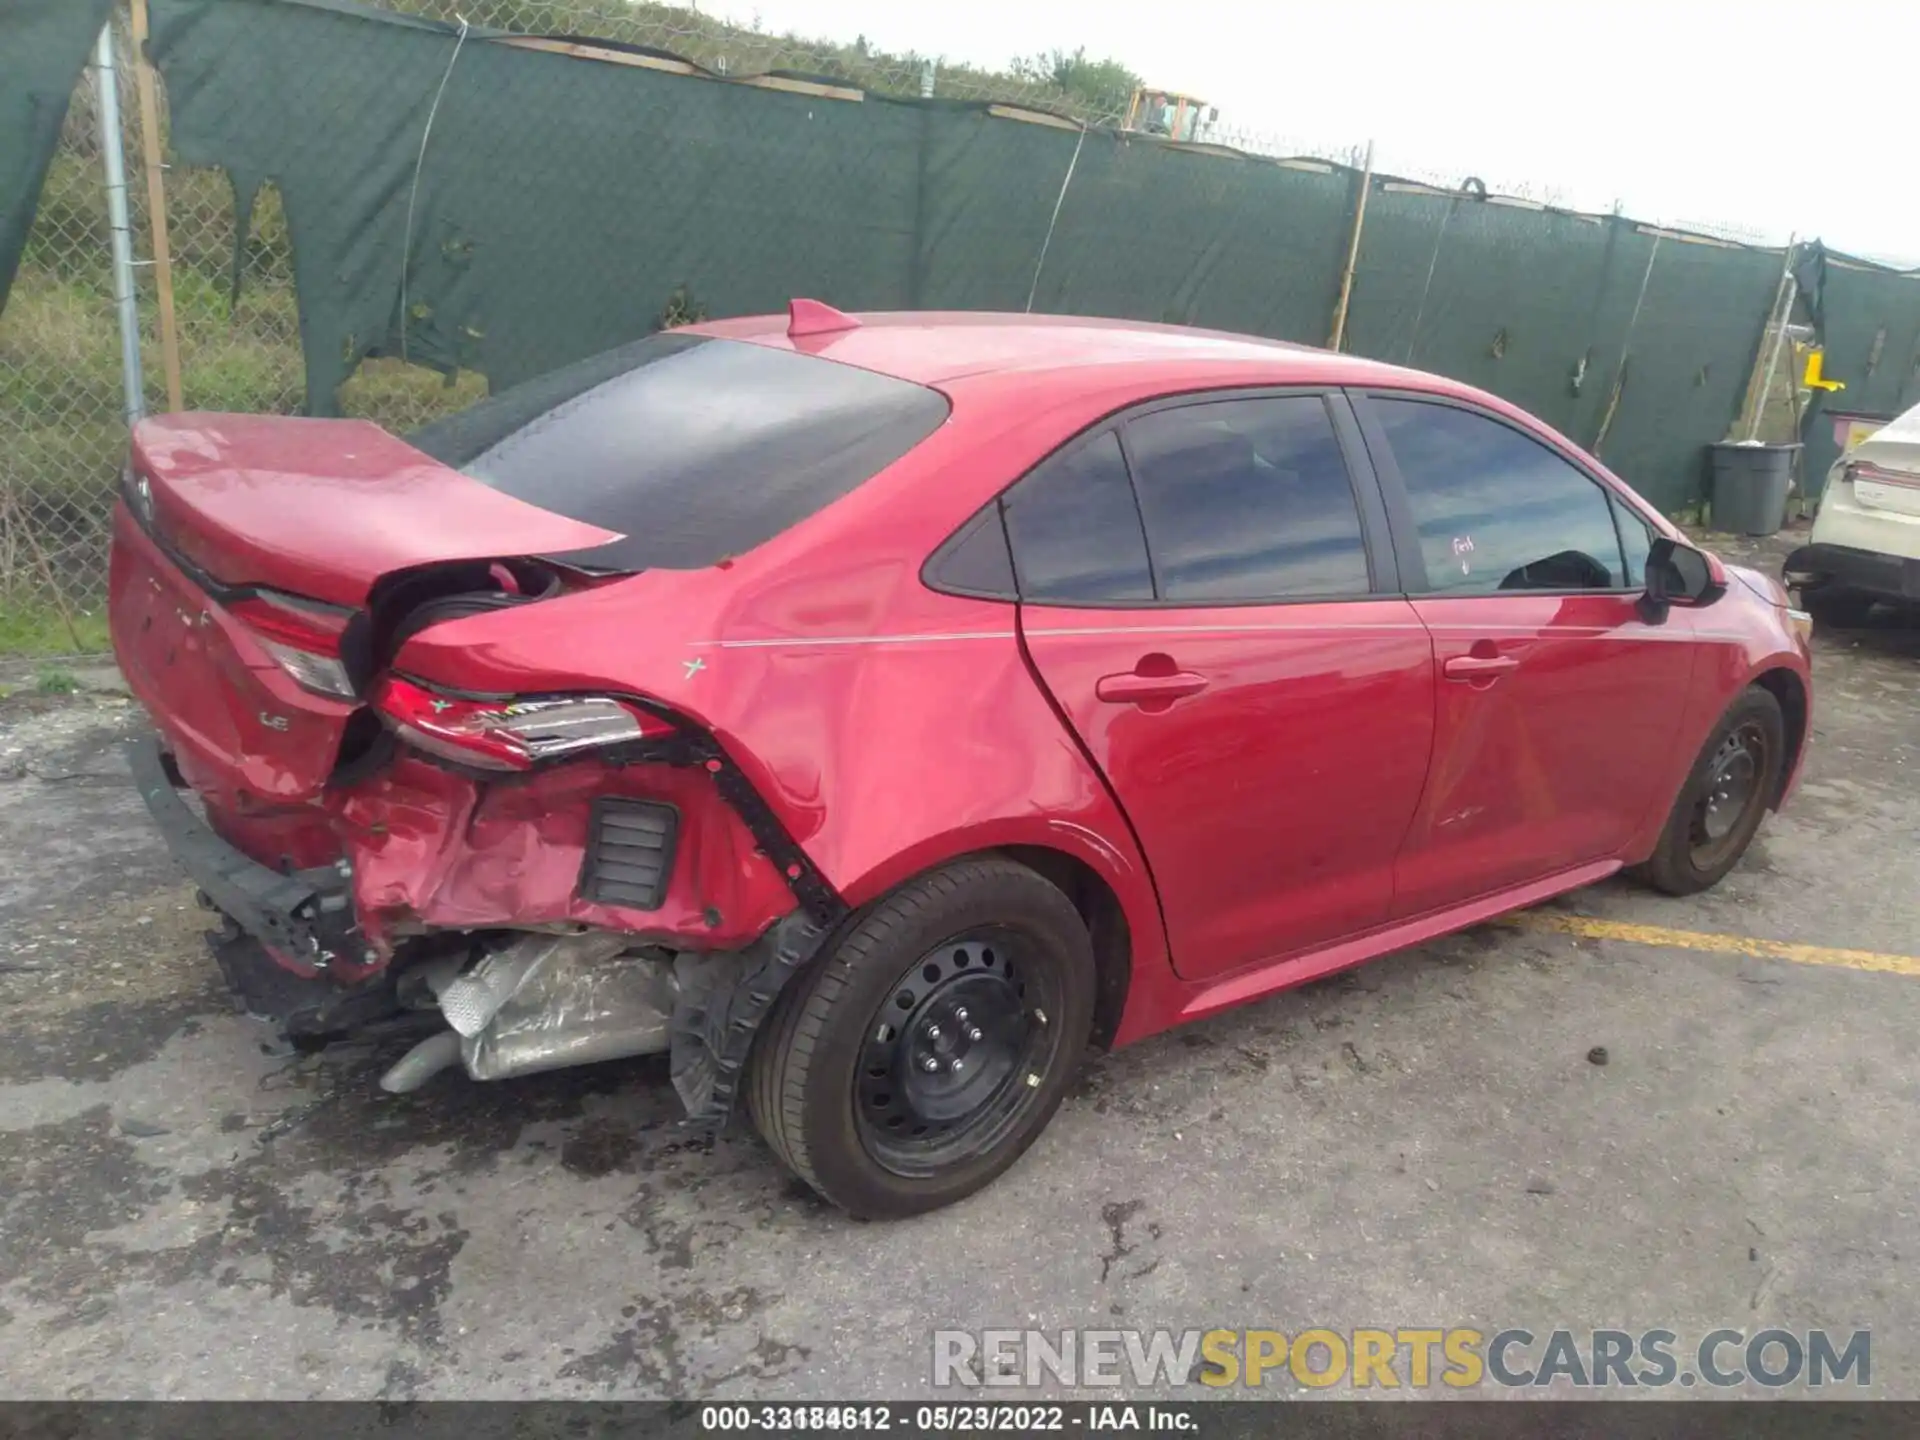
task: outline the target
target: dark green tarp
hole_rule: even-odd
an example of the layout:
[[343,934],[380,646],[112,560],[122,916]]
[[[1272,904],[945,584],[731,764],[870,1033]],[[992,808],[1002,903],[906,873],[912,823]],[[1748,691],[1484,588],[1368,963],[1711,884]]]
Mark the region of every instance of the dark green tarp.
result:
[[1822,366],[1824,378],[1842,382],[1846,388],[1837,392],[1816,391],[1803,427],[1805,483],[1809,494],[1818,494],[1839,451],[1828,411],[1835,411],[1891,418],[1920,403],[1920,272],[1900,272],[1839,256],[1815,244],[1799,257],[1795,269],[1802,288],[1803,309],[1824,348]]
[[1660,238],[1627,219],[1578,216],[1493,200],[1410,192],[1389,185],[1370,200],[1349,325],[1350,348],[1359,353],[1442,373],[1500,394],[1602,455],[1608,464],[1655,502],[1676,509],[1698,495],[1704,447],[1723,438],[1741,401],[1782,263],[1780,253]]
[[[872,97],[851,101],[527,50],[487,35],[327,0],[155,0],[155,54],[166,79],[178,159],[228,169],[245,206],[263,181],[279,186],[292,232],[310,410],[331,414],[338,385],[364,356],[379,354],[483,372],[495,389],[652,330],[677,291],[714,316],[779,310],[795,294],[868,308],[1033,309],[1190,323],[1324,344],[1329,334],[1358,185],[1353,171],[1197,152],[1135,137],[997,117],[981,105]],[[1779,253],[1655,238],[1628,220],[1601,220],[1376,182],[1369,205],[1348,326],[1351,350],[1456,376],[1507,396],[1592,446],[1646,495],[1672,509],[1698,496],[1705,446],[1724,437],[1738,406],[1778,277]]]
[[0,312],[4,309],[73,92],[93,44],[107,18],[113,0],[5,0],[0,5]]

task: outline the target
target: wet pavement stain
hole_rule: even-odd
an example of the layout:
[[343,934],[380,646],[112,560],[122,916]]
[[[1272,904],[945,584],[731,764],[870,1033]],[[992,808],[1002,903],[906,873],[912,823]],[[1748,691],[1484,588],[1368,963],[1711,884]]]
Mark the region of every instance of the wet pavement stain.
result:
[[1101,1218],[1107,1230],[1110,1248],[1100,1256],[1100,1279],[1103,1284],[1109,1279],[1114,1266],[1134,1252],[1137,1246],[1126,1241],[1127,1224],[1144,1209],[1145,1201],[1137,1199],[1121,1202],[1108,1202],[1101,1207]]
[[638,1297],[621,1308],[622,1325],[601,1345],[568,1361],[559,1371],[560,1378],[583,1381],[611,1392],[643,1389],[664,1394],[687,1394],[696,1379],[707,1388],[740,1379],[774,1381],[812,1354],[807,1346],[776,1340],[761,1332],[743,1363],[715,1374],[696,1376],[690,1367],[689,1346],[752,1320],[780,1299],[743,1285],[715,1293],[693,1289],[669,1303]]
[[206,1017],[227,1008],[222,995],[209,988],[186,995],[129,1004],[102,1000],[50,1017],[36,1017],[37,1023],[16,1025],[12,1016],[0,1009],[0,1032],[6,1039],[0,1046],[0,1083],[50,1079],[78,1082],[107,1080],[138,1063],[152,1060],[168,1042]]
[[100,1105],[62,1123],[0,1133],[0,1170],[9,1180],[0,1202],[0,1273],[22,1282],[23,1297],[57,1312],[44,1323],[55,1332],[82,1321],[78,1307],[112,1287],[114,1276],[100,1273],[98,1253],[88,1243],[88,1235],[127,1224],[164,1199],[172,1188],[162,1172],[139,1161],[133,1143],[120,1135],[106,1106]]

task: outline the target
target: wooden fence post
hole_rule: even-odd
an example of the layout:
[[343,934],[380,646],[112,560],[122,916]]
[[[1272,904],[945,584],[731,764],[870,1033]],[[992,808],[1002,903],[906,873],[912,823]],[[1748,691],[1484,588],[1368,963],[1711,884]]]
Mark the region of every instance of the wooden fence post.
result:
[[164,168],[155,77],[146,53],[149,28],[147,0],[130,0],[130,18],[153,251],[159,336],[168,410],[175,413],[185,409],[171,267],[170,240],[164,181]]
[[1329,340],[1329,348],[1337,352],[1343,348],[1345,331],[1370,186],[1373,163],[1374,145],[1370,139],[1366,151],[1360,188],[1347,256],[1340,287],[1333,326]]

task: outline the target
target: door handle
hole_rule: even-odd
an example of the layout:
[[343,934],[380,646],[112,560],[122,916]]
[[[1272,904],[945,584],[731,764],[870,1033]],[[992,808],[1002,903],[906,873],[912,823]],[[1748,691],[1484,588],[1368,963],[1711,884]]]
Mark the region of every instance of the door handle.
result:
[[1442,666],[1445,679],[1459,681],[1492,680],[1517,669],[1520,662],[1515,658],[1508,656],[1486,656],[1464,655],[1448,658]]
[[1206,689],[1209,683],[1206,677],[1188,672],[1175,672],[1167,674],[1140,674],[1135,671],[1103,676],[1096,683],[1096,695],[1099,700],[1114,703],[1135,703],[1167,702],[1197,694]]

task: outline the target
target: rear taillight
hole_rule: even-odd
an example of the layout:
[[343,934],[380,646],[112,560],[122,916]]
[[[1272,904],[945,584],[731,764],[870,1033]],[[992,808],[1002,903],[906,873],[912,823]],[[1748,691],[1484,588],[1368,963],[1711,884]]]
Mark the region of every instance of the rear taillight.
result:
[[121,478],[122,493],[128,505],[143,528],[152,533],[156,528],[156,516],[150,480],[129,461],[123,467]]
[[339,655],[339,637],[346,619],[343,613],[310,605],[274,592],[256,591],[251,597],[233,602],[228,609],[250,629],[259,645],[304,689],[331,698],[351,701],[358,697]]
[[308,690],[335,699],[354,700],[356,693],[343,665],[337,657],[295,647],[261,637],[259,643],[299,685]]
[[543,760],[633,741],[668,737],[676,732],[672,724],[627,702],[609,696],[573,696],[532,699],[478,700],[444,694],[400,677],[388,677],[375,694],[373,705],[398,736],[422,751],[456,763],[496,770],[523,771]]
[[1845,479],[1850,482],[1865,482],[1907,489],[1920,488],[1920,475],[1909,471],[1895,471],[1864,461],[1853,461],[1846,466]]

